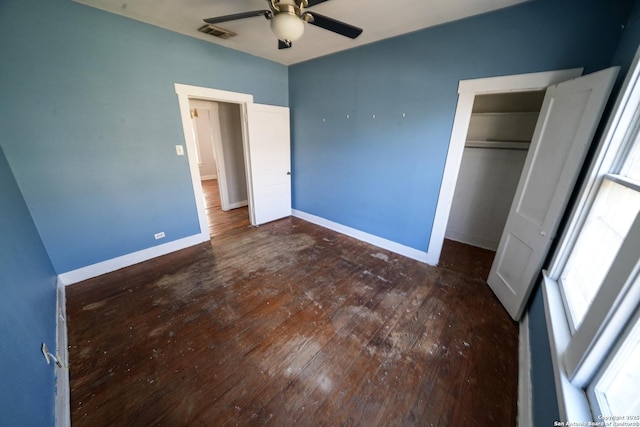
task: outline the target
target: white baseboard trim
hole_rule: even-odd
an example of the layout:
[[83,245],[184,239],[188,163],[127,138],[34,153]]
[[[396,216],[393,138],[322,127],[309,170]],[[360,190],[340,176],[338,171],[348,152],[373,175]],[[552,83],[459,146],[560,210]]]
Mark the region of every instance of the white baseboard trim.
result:
[[531,351],[529,333],[529,317],[526,312],[519,324],[519,365],[518,388],[518,404],[517,427],[533,427],[532,408],[531,370]]
[[238,208],[246,206],[248,206],[248,202],[249,201],[245,200],[243,201],[232,203],[229,204],[229,210]]
[[55,423],[56,427],[71,427],[70,410],[70,394],[68,345],[66,315],[66,294],[64,285],[58,278],[57,283],[56,324],[56,357],[61,361],[63,368],[56,367],[56,384],[55,407]]
[[64,273],[59,275],[59,280],[66,286],[123,268],[192,246],[210,240],[208,233],[201,233],[163,244],[125,255]]
[[425,263],[427,263],[427,253],[374,235],[313,215],[292,208],[292,215],[301,219],[351,237],[409,258]]

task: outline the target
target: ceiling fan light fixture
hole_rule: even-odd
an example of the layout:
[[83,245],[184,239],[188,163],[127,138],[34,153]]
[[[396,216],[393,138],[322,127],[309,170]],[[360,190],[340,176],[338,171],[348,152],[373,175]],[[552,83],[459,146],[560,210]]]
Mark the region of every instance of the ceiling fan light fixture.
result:
[[275,14],[271,20],[270,24],[272,32],[281,40],[293,42],[299,39],[304,34],[304,24],[303,20],[293,13],[282,12]]

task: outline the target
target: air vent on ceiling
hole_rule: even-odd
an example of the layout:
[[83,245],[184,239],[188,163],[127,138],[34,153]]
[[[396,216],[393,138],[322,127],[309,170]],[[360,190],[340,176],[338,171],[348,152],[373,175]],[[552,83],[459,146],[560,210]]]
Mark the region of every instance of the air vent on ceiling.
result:
[[235,33],[227,30],[217,26],[210,24],[206,24],[199,28],[198,31],[207,34],[220,38],[224,39],[228,39],[232,37],[238,35]]

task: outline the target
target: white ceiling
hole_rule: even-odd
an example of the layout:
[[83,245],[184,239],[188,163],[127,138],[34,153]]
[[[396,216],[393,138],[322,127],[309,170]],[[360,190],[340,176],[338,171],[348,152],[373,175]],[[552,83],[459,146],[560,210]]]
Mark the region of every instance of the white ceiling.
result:
[[312,25],[306,25],[305,34],[289,49],[277,50],[277,38],[270,32],[268,20],[260,16],[222,23],[218,25],[237,34],[234,38],[224,40],[201,33],[196,30],[205,23],[201,19],[249,11],[268,9],[268,0],[74,0],[80,3],[224,46],[283,64],[289,65],[354,47],[467,17],[522,3],[527,0],[330,0],[307,9],[365,29],[355,41]]

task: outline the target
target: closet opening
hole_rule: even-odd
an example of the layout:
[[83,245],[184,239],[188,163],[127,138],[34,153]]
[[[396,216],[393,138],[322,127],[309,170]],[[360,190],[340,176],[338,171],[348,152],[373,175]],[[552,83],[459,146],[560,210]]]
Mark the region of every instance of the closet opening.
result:
[[475,95],[460,167],[445,233],[441,265],[445,266],[450,262],[446,254],[451,251],[469,253],[468,262],[474,264],[461,267],[474,269],[483,278],[487,278],[499,243],[523,168],[545,94],[545,90]]

